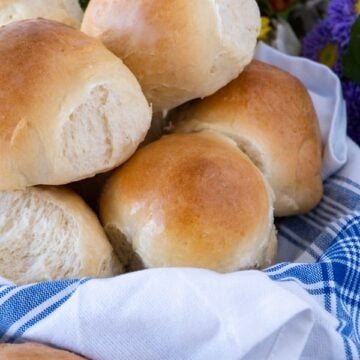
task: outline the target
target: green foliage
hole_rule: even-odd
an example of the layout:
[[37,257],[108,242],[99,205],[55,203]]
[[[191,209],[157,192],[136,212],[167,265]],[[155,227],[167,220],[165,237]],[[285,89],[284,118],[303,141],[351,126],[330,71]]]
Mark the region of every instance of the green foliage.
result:
[[261,12],[261,15],[264,16],[270,17],[274,16],[275,13],[274,12],[268,1],[269,0],[257,0],[257,2]]
[[349,45],[344,55],[343,60],[343,70],[344,76],[360,84],[360,15],[354,23],[352,27],[350,40]]

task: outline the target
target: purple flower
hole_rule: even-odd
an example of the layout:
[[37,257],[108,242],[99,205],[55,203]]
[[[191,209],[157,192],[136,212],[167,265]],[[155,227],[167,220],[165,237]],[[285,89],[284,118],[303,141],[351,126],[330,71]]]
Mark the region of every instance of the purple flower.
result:
[[[332,38],[340,45],[343,50],[348,46],[350,38],[352,25],[360,13],[360,0],[332,0],[328,7],[328,21],[331,28]],[[348,122],[348,134],[360,145],[360,85],[346,79],[342,79],[342,84],[344,96],[347,104]],[[341,76],[341,72],[337,73]]]
[[346,100],[348,117],[348,133],[352,139],[360,145],[360,85],[350,81],[343,81],[342,86],[343,84],[343,90],[344,96]]
[[360,85],[353,82],[343,77],[342,70],[342,61],[343,55],[349,43],[352,26],[360,11],[360,0],[332,0],[328,9],[328,18],[322,21],[304,38],[303,45],[303,55],[308,58],[329,66],[341,79],[344,97],[346,102],[348,117],[348,134],[360,145]]
[[[335,29],[342,32],[346,27],[337,27],[328,19],[321,21],[304,39],[303,46],[303,55],[308,58],[316,61],[328,66],[339,76],[342,81],[342,86],[348,114],[348,134],[360,145],[360,86],[349,80],[343,79],[342,72],[342,57],[350,38],[350,31],[352,23],[349,25],[349,32],[347,36],[344,32],[340,35],[335,33]],[[333,3],[339,3],[339,1],[335,0]]]
[[352,26],[360,11],[360,4],[359,0],[332,0],[328,7],[328,21],[331,28],[332,35],[336,40],[343,48],[346,47],[349,41]]
[[303,56],[315,61],[319,62],[329,67],[336,73],[341,77],[341,61],[343,50],[340,45],[332,35],[330,23],[326,20],[319,23],[315,28],[307,34],[303,41]]

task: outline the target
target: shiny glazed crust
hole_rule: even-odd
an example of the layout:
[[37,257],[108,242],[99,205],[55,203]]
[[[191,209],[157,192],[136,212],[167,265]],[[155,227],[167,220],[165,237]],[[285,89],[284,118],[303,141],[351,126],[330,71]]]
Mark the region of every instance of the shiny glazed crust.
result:
[[189,133],[209,129],[225,135],[233,139],[252,159],[267,178],[275,193],[275,216],[284,216],[305,213],[311,210],[319,202],[322,195],[321,162],[321,141],[318,120],[310,96],[300,81],[292,75],[273,66],[254,60],[238,78],[213,95],[203,100],[196,101],[174,111],[170,118],[173,124],[173,131]]
[[273,251],[267,251],[273,235],[273,214],[271,192],[261,174],[244,153],[239,150],[234,142],[225,137],[210,133],[184,135],[170,135],[142,148],[122,167],[110,178],[101,197],[100,206],[101,219],[116,248],[124,249],[124,241],[129,242],[146,267],[175,266],[202,267],[225,272],[244,268],[259,267],[269,262],[274,255]]

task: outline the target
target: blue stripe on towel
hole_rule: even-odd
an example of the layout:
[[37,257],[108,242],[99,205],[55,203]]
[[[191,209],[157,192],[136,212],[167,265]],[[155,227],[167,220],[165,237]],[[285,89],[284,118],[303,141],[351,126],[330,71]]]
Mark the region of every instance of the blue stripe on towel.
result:
[[[58,281],[41,283],[30,286],[26,286],[18,291],[1,305],[0,306],[0,338],[4,336],[9,328],[15,323],[35,308],[78,281],[79,280],[67,280],[65,281]],[[14,287],[6,287],[2,291],[6,292],[8,289]]]
[[[265,270],[269,277],[276,281],[295,281],[312,296],[322,306],[339,320],[338,332],[342,335],[344,343],[344,350],[348,359],[360,358],[360,185],[350,180],[340,176],[335,176],[325,182],[324,187],[324,197],[318,207],[309,214],[299,217],[284,218],[277,221],[278,235],[280,246],[291,251],[296,258],[291,258],[292,263],[284,262]],[[69,300],[79,286],[90,279],[77,280],[56,281],[22,287],[6,286],[0,286],[0,337],[8,341],[14,341],[20,339],[32,327],[47,317]]]

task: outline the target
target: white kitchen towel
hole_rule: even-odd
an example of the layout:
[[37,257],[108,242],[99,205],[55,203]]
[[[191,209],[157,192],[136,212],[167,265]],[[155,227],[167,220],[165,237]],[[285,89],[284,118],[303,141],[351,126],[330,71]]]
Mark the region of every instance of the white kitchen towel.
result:
[[155,269],[136,272],[109,279],[86,279],[57,281],[18,287],[4,283],[0,288],[0,341],[16,342],[36,341],[71,350],[91,359],[207,359],[249,359],[359,359],[360,340],[360,149],[345,136],[346,116],[339,81],[327,68],[308,60],[284,55],[260,43],[257,52],[258,58],[287,70],[299,78],[309,90],[319,117],[325,150],[323,172],[325,193],[321,203],[314,211],[304,216],[285,218],[278,221],[279,239],[278,264],[264,271],[244,271],[225,275],[198,269]]

